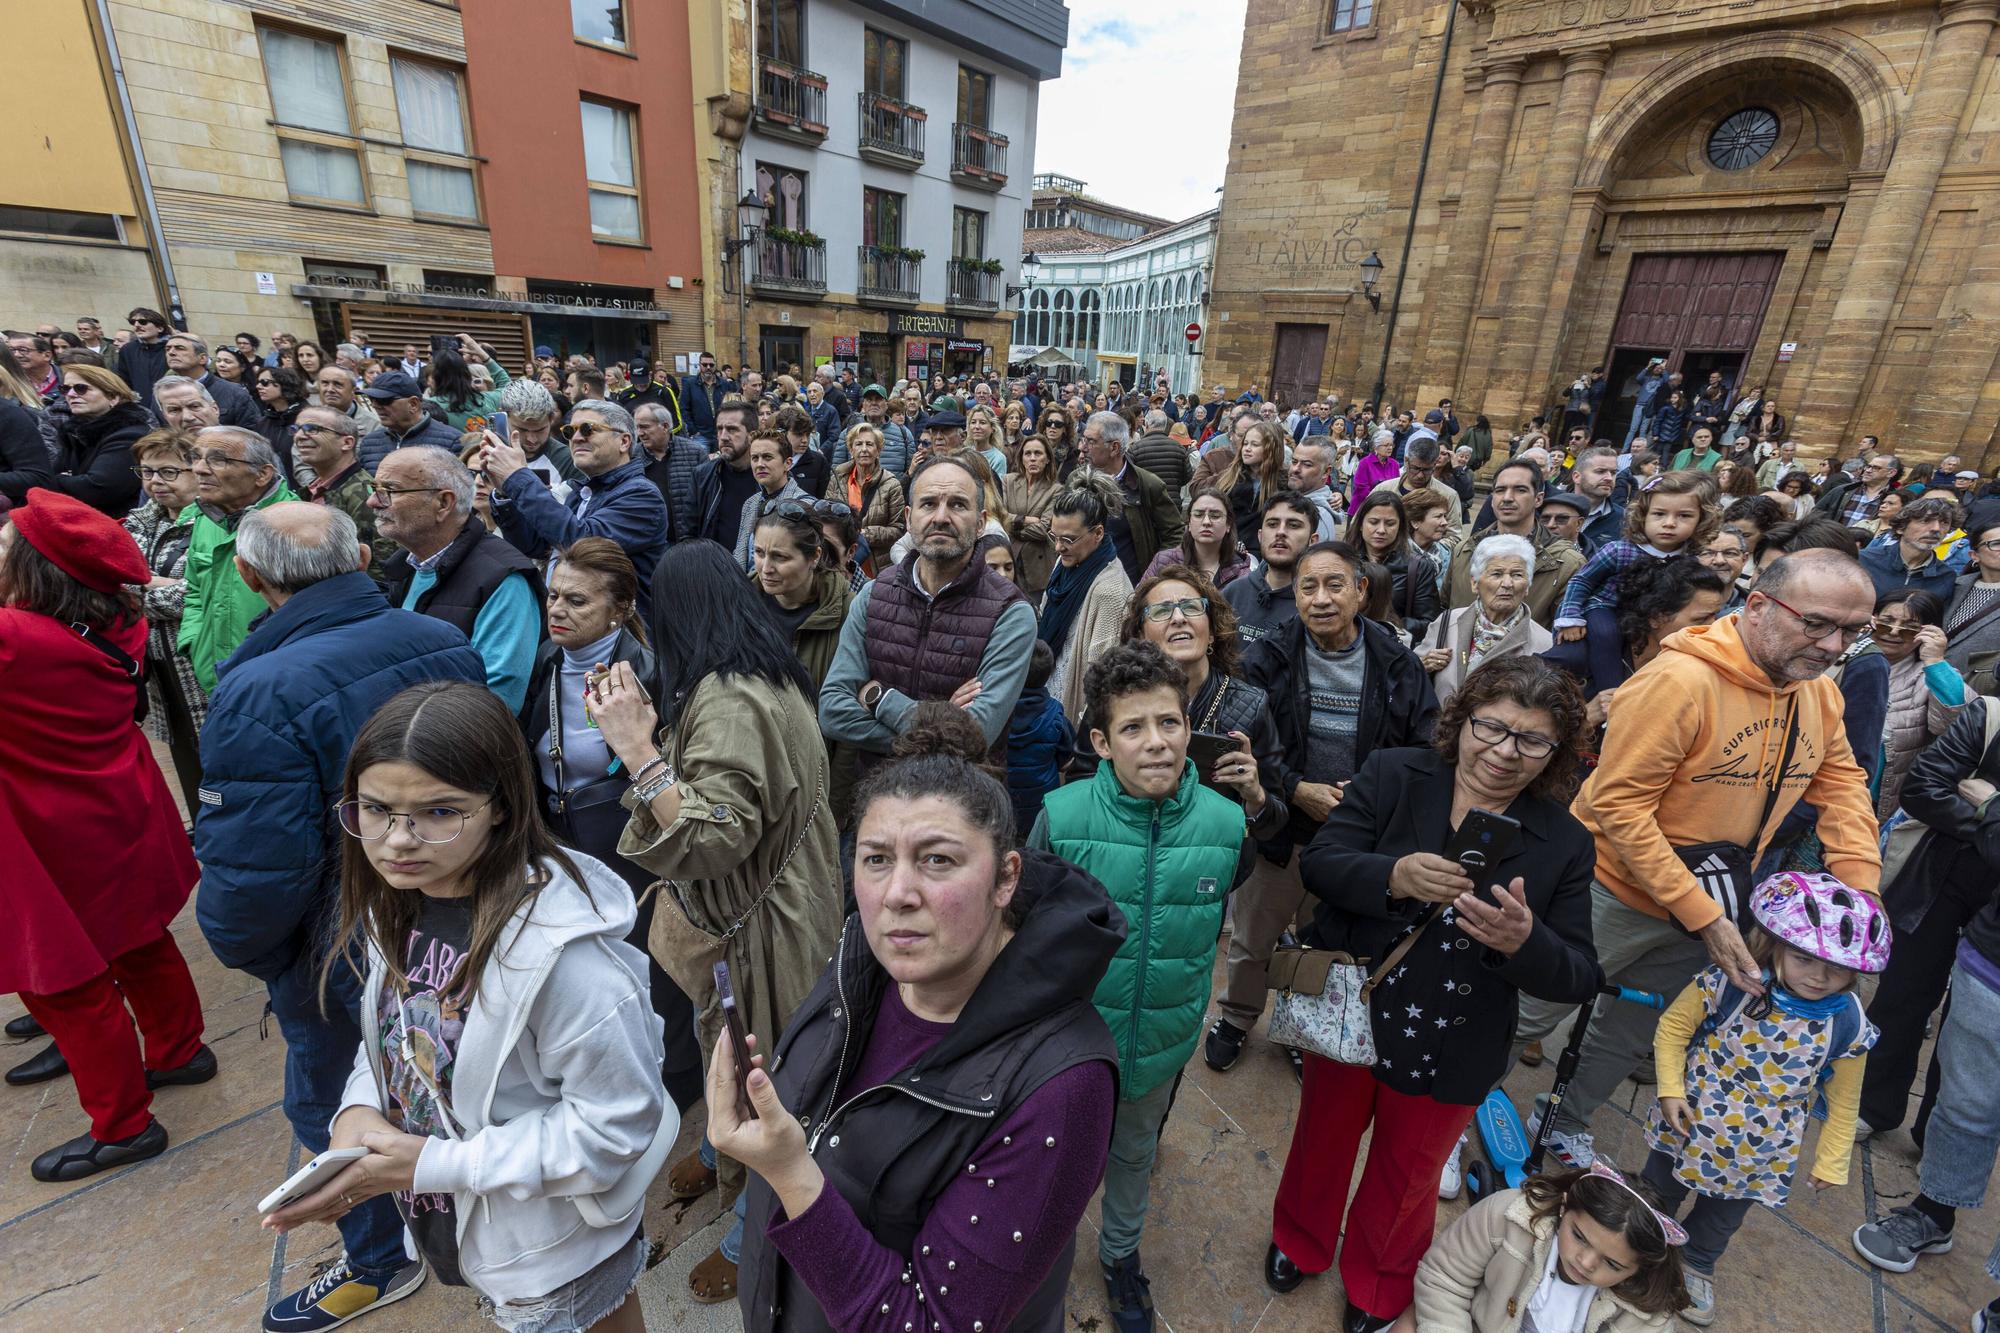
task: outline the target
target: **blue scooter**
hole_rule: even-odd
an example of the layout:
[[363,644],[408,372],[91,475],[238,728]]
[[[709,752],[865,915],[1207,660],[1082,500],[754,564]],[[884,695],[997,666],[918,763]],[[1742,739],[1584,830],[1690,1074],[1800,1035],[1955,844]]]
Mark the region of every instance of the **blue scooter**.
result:
[[[1526,1178],[1541,1172],[1550,1130],[1580,1061],[1581,1050],[1594,1009],[1594,1001],[1581,1008],[1570,1037],[1559,1058],[1554,1083],[1542,1106],[1540,1131],[1531,1139],[1508,1094],[1502,1089],[1492,1090],[1474,1114],[1486,1160],[1466,1164],[1464,1183],[1469,1198],[1475,1203],[1490,1193],[1520,1186]],[[1664,997],[1653,993],[1609,985],[1600,988],[1600,994],[1660,1011],[1666,1007]]]

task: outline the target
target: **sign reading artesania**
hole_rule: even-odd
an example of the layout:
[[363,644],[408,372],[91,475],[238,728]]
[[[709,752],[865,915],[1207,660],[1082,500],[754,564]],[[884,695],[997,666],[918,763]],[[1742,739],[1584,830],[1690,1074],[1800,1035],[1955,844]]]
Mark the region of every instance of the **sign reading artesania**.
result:
[[891,335],[914,335],[949,338],[963,336],[963,320],[944,315],[913,313],[891,313],[889,331]]

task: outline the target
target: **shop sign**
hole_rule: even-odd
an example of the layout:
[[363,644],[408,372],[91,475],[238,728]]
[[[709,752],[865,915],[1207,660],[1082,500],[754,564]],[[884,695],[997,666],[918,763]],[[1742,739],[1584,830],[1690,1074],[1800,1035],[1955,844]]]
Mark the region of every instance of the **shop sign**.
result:
[[946,342],[947,351],[954,354],[963,353],[982,354],[985,350],[985,342],[976,340],[951,339]]
[[943,337],[962,337],[964,332],[963,320],[944,315],[913,313],[891,313],[889,323],[889,332],[893,335],[921,335]]
[[906,342],[906,359],[912,363],[928,361],[929,346],[927,341],[911,339]]
[[836,336],[833,340],[835,358],[854,358],[858,353],[858,339],[854,337],[842,337]]

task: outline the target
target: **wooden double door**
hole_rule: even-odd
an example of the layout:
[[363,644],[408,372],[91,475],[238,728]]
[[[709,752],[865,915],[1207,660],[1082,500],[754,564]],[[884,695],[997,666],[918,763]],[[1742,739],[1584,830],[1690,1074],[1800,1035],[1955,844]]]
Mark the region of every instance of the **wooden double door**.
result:
[[1740,389],[1748,356],[1754,347],[1784,259],[1782,252],[1652,254],[1635,256],[1613,330],[1606,366],[1609,386],[1594,427],[1594,436],[1622,441],[1629,426],[1638,388],[1637,377],[1653,357],[1663,358],[1668,372],[1680,371],[1685,391],[1691,396],[1718,370],[1733,394]]

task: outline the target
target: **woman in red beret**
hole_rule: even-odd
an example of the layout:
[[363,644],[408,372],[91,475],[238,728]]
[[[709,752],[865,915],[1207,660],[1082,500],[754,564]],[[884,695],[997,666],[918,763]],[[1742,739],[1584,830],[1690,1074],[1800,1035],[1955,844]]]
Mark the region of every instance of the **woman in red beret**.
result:
[[127,585],[146,583],[151,574],[133,539],[117,522],[77,499],[36,487],[0,531],[0,740],[0,867],[0,909],[9,927],[0,933],[0,992],[19,992],[31,1016],[54,1038],[55,1046],[7,1074],[9,1083],[34,1082],[72,1072],[90,1131],[39,1155],[30,1168],[38,1181],[69,1181],[161,1153],[169,1136],[150,1112],[153,1088],[212,1079],[216,1058],[203,1042],[200,999],[169,928],[199,876],[191,847],[172,796],[135,718],[145,694],[138,676],[147,630]]

